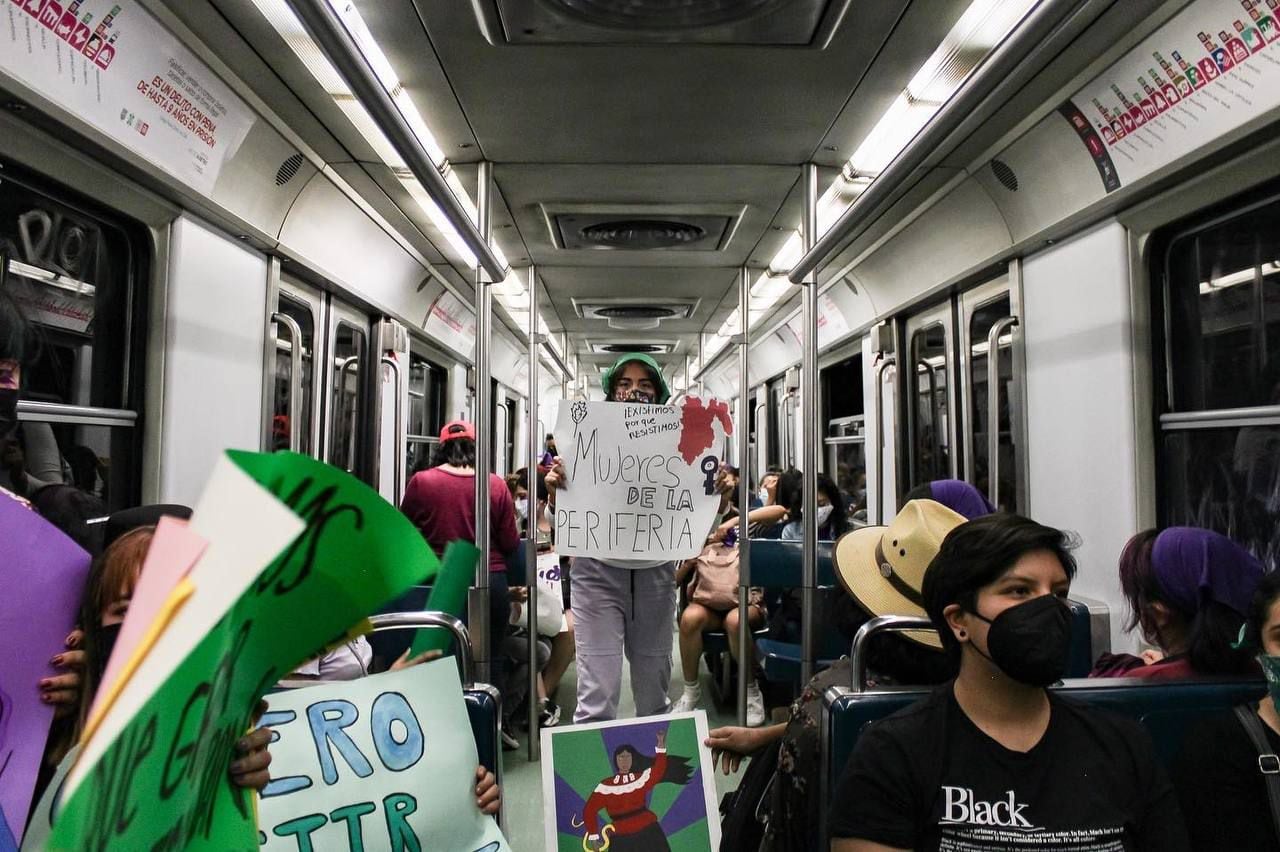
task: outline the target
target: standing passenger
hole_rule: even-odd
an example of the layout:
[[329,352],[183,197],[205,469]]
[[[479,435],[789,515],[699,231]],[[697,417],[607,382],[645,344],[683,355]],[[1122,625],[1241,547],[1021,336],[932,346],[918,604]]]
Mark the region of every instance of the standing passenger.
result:
[[[667,712],[676,601],[675,562],[663,559],[643,560],[579,557],[572,559],[572,609],[574,614],[578,686],[574,723],[615,719],[620,695],[624,652],[629,663],[637,714],[643,716]],[[657,363],[646,354],[624,354],[601,378],[607,400],[635,404],[665,404],[671,395]],[[564,467],[558,460],[546,477],[550,505],[553,509],[557,490],[566,487]],[[725,492],[722,474],[718,481],[724,510]]]
[[[413,475],[406,488],[400,509],[418,528],[437,556],[442,556],[446,544],[455,540],[476,541],[475,516],[475,486],[476,436],[473,424],[459,420],[448,423],[440,432],[440,441],[433,453],[430,468]],[[502,477],[489,473],[491,541],[488,562],[490,575],[489,652],[495,685],[504,683],[505,665],[500,651],[510,613],[510,601],[506,571],[506,559],[517,550],[519,542],[513,499]]]

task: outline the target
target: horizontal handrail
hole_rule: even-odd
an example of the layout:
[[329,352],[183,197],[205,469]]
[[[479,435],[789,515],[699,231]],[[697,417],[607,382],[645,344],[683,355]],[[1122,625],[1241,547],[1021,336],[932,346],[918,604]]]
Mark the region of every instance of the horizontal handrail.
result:
[[1176,412],[1167,413],[1160,416],[1159,420],[1162,427],[1187,428],[1213,428],[1219,426],[1231,426],[1246,423],[1254,423],[1261,425],[1280,423],[1280,405],[1246,407],[1200,411]]
[[854,637],[851,650],[852,692],[859,695],[865,691],[869,652],[869,639],[877,633],[916,630],[934,630],[933,623],[927,618],[916,616],[886,615],[873,618],[863,624]]
[[446,613],[424,611],[381,614],[369,617],[373,632],[377,632],[395,629],[407,629],[436,627],[448,630],[452,633],[459,648],[458,656],[464,687],[474,684],[473,677],[472,645],[468,628],[461,620]]
[[137,411],[121,409],[61,404],[40,401],[22,400],[17,403],[18,420],[38,422],[72,423],[113,426],[134,426],[138,417]]

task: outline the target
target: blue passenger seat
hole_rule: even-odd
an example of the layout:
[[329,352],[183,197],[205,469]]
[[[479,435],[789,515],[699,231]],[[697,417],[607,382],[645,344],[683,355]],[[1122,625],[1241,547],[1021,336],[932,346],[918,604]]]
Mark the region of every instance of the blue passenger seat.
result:
[[[780,605],[786,590],[801,588],[803,581],[803,542],[752,538],[750,546],[750,584],[765,589],[766,603],[772,613]],[[801,647],[798,643],[764,637],[756,640],[757,655],[767,680],[799,685],[801,674]],[[816,669],[826,668],[844,653],[847,640],[828,624],[825,630],[820,626],[818,636]],[[820,588],[830,588],[836,585],[832,555],[833,541],[818,541],[816,585]]]
[[[1143,681],[1117,678],[1101,679],[1068,679],[1053,688],[1060,696],[1132,717],[1147,729],[1155,744],[1157,756],[1167,764],[1179,751],[1186,731],[1203,717],[1261,697],[1266,690],[1263,680],[1234,679],[1183,681]],[[865,668],[860,647],[867,637],[883,629],[904,629],[928,626],[925,619],[890,617],[869,621],[855,640],[852,684],[829,687],[823,698],[821,796],[828,802],[862,731],[873,722],[893,714],[929,694],[928,687],[899,687],[860,691],[856,685],[865,681]],[[822,825],[820,837],[826,838],[826,826]]]

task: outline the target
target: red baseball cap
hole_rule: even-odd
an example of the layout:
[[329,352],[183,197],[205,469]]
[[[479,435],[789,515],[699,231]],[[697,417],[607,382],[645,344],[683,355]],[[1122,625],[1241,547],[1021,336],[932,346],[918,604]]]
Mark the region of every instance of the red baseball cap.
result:
[[476,439],[476,435],[474,427],[472,423],[462,420],[456,420],[450,422],[444,426],[440,433],[439,439],[442,444],[452,439],[465,438]]

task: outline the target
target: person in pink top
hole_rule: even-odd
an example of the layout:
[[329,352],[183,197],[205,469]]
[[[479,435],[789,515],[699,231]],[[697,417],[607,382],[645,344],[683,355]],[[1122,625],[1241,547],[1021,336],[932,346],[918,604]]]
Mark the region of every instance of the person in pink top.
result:
[[[457,419],[445,425],[432,455],[430,467],[414,475],[408,483],[400,509],[419,530],[438,557],[449,542],[459,539],[476,541],[474,494],[476,436],[474,425]],[[510,598],[506,573],[506,559],[517,550],[519,543],[513,498],[503,478],[491,473],[489,479],[491,536],[489,553],[490,591],[489,648],[500,649],[510,615]],[[492,655],[492,678],[497,685],[504,682],[502,654]]]

